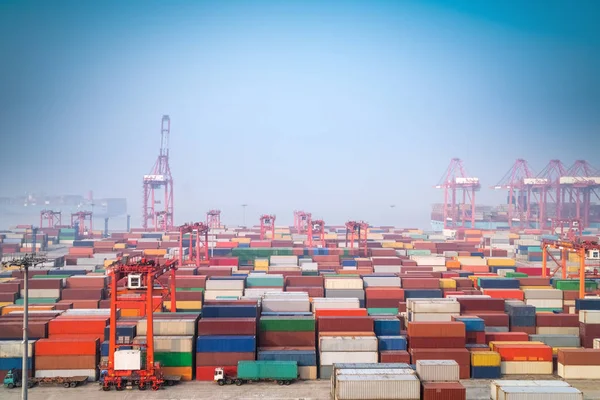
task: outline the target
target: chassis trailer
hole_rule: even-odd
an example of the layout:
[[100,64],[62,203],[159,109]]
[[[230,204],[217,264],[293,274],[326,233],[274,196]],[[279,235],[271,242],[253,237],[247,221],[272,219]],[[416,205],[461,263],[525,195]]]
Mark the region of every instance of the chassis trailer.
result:
[[[62,377],[28,378],[27,382],[29,388],[30,388],[37,384],[41,387],[56,386],[61,386],[65,388],[74,388],[88,381],[88,376],[75,376],[73,377]],[[17,387],[21,387],[23,382],[22,381],[21,371],[12,369],[13,370],[8,371],[4,379],[4,386],[10,389]]]
[[214,381],[221,386],[234,383],[239,386],[247,382],[260,381],[275,381],[280,385],[289,385],[294,381],[298,379],[298,366],[296,361],[238,361],[237,376],[229,376],[225,374],[223,368],[215,368]]

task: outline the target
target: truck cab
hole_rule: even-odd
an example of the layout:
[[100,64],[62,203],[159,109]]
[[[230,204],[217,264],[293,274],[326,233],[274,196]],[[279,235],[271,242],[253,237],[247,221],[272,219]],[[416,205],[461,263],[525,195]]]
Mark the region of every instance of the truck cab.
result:
[[222,386],[226,384],[230,384],[233,383],[234,379],[232,377],[228,377],[225,373],[223,368],[215,368],[214,377],[214,381],[218,383],[221,387]]

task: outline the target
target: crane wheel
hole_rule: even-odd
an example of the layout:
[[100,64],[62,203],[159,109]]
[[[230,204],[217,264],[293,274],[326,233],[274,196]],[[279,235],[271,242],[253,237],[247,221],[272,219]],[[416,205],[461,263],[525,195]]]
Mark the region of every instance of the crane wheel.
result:
[[111,390],[110,386],[104,386],[102,387],[103,391],[109,391]]
[[160,389],[160,385],[154,384],[152,386],[152,390],[154,391],[158,391]]
[[139,390],[142,391],[146,390],[147,388],[145,384],[139,384],[138,387]]

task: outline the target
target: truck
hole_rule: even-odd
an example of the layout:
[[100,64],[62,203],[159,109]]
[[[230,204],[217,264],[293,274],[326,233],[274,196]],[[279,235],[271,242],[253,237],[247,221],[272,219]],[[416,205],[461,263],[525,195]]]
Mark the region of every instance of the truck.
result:
[[[36,384],[40,386],[62,386],[66,388],[74,388],[88,380],[88,376],[76,376],[72,377],[57,377],[35,378],[29,378],[27,381],[29,389]],[[22,386],[22,379],[21,370],[11,369],[6,374],[3,382],[4,386],[10,389]]]
[[223,367],[215,368],[214,380],[220,386],[234,383],[238,386],[248,382],[267,381],[275,381],[280,385],[289,385],[293,382],[298,379],[298,366],[296,361],[239,361],[238,363],[236,376],[226,374]]

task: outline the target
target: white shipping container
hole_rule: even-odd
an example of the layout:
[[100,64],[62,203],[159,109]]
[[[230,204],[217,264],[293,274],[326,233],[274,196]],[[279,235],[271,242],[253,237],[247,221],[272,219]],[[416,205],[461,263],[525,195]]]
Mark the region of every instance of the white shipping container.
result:
[[110,315],[110,309],[66,309],[62,315],[67,316],[87,315],[94,316],[105,316],[109,317]]
[[438,382],[459,382],[459,364],[453,360],[418,360],[416,364],[416,371],[421,381]]
[[410,259],[416,262],[418,266],[445,266],[446,261],[445,257],[441,256],[426,256],[412,255],[414,256],[410,256]]
[[558,363],[557,372],[558,376],[564,379],[583,380],[583,379],[590,380],[600,380],[600,365],[563,365],[562,363]]
[[377,337],[373,336],[321,336],[319,339],[319,348],[321,352],[378,352],[378,342]]
[[585,323],[588,324],[600,324],[600,310],[580,310],[579,313],[579,322]]
[[464,257],[457,257],[457,261],[458,261],[462,264],[460,265],[477,266],[487,266],[487,260],[481,257],[475,256],[466,256]]
[[[23,357],[23,340],[2,340],[0,343],[0,358],[18,358]],[[33,356],[33,352],[35,340],[28,340],[28,356],[31,357]]]
[[562,309],[563,306],[562,299],[526,299],[526,304],[529,305],[534,306],[538,308],[554,308],[558,309],[558,308]]
[[363,279],[365,287],[393,287],[397,288],[401,287],[401,277],[373,277],[365,276]]
[[[193,347],[194,343],[193,336],[154,336],[154,350],[157,352],[182,352],[190,353],[193,351]],[[133,343],[135,349],[135,345],[146,344],[146,336],[135,336]]]
[[417,313],[460,313],[460,303],[456,301],[452,301],[443,303],[437,302],[413,302],[410,311]]
[[403,375],[375,375],[371,376],[359,375],[354,376],[352,375],[338,376],[336,388],[335,399],[340,400],[420,400],[420,380],[414,375]]
[[360,304],[358,298],[313,298],[313,310],[324,309],[355,309],[360,308]]
[[298,257],[296,256],[279,256],[273,255],[271,256],[270,257],[270,265],[288,265],[297,266],[298,264]]
[[501,361],[501,373],[504,375],[553,375],[553,361]]
[[556,289],[526,289],[522,292],[524,292],[525,299],[556,299],[563,300],[563,291]]
[[[196,323],[194,319],[160,320],[154,319],[153,324],[154,336],[191,336],[195,334],[196,327]],[[143,319],[137,322],[137,334],[140,336],[146,336],[146,319]]]
[[325,289],[358,289],[363,290],[363,280],[360,278],[325,278],[324,285]]
[[445,266],[433,266],[433,272],[444,272],[448,271],[448,268]]
[[283,293],[283,288],[246,288],[244,291],[244,295],[254,297],[263,297],[268,293],[272,292],[275,290],[277,290]]
[[408,321],[413,322],[451,322],[453,317],[460,317],[460,313],[424,313],[408,312]]
[[579,335],[579,327],[537,327],[536,329],[536,333],[539,334],[563,335]]
[[205,286],[206,290],[244,290],[244,281],[238,279],[232,280],[228,280],[208,279]]
[[598,338],[597,338],[593,340],[593,348],[596,349],[600,349],[600,339]]
[[244,294],[244,290],[207,290],[204,294],[204,300],[215,300],[219,297],[242,297]]
[[336,369],[335,372],[336,376],[345,375],[415,375],[416,371],[411,368],[396,368],[374,369],[350,369],[344,368],[342,369]]
[[64,369],[60,370],[39,370],[35,369],[35,378],[44,378],[51,377],[49,378],[64,377],[68,377],[87,376],[89,381],[98,381],[98,369],[80,369],[68,370]]
[[491,382],[491,400],[497,400],[498,396],[498,391],[500,387],[529,387],[533,386],[542,387],[570,387],[569,383],[559,380],[495,380]]
[[378,363],[378,351],[372,352],[320,352],[320,366],[332,365],[335,363]]
[[417,303],[430,304],[433,304],[457,303],[457,299],[443,298],[438,298],[434,299],[428,298],[410,298],[406,300],[407,304],[407,311],[415,311],[413,306]]
[[375,273],[398,274],[401,272],[401,266],[399,265],[375,265],[373,268]]
[[572,387],[547,387],[531,386],[529,387],[503,387],[499,389],[497,400],[583,400],[583,393],[577,389]]
[[141,370],[141,350],[137,350],[119,350],[114,353],[114,363],[115,370],[121,370],[119,371],[128,370]]
[[310,302],[307,296],[306,298],[290,299],[274,298],[276,299],[268,298],[263,299],[262,304],[262,310],[266,312],[310,312]]
[[[30,289],[28,290],[29,294],[29,298],[60,298],[61,293],[61,289]],[[25,297],[24,296],[24,289],[21,289],[20,294],[21,298]]]

